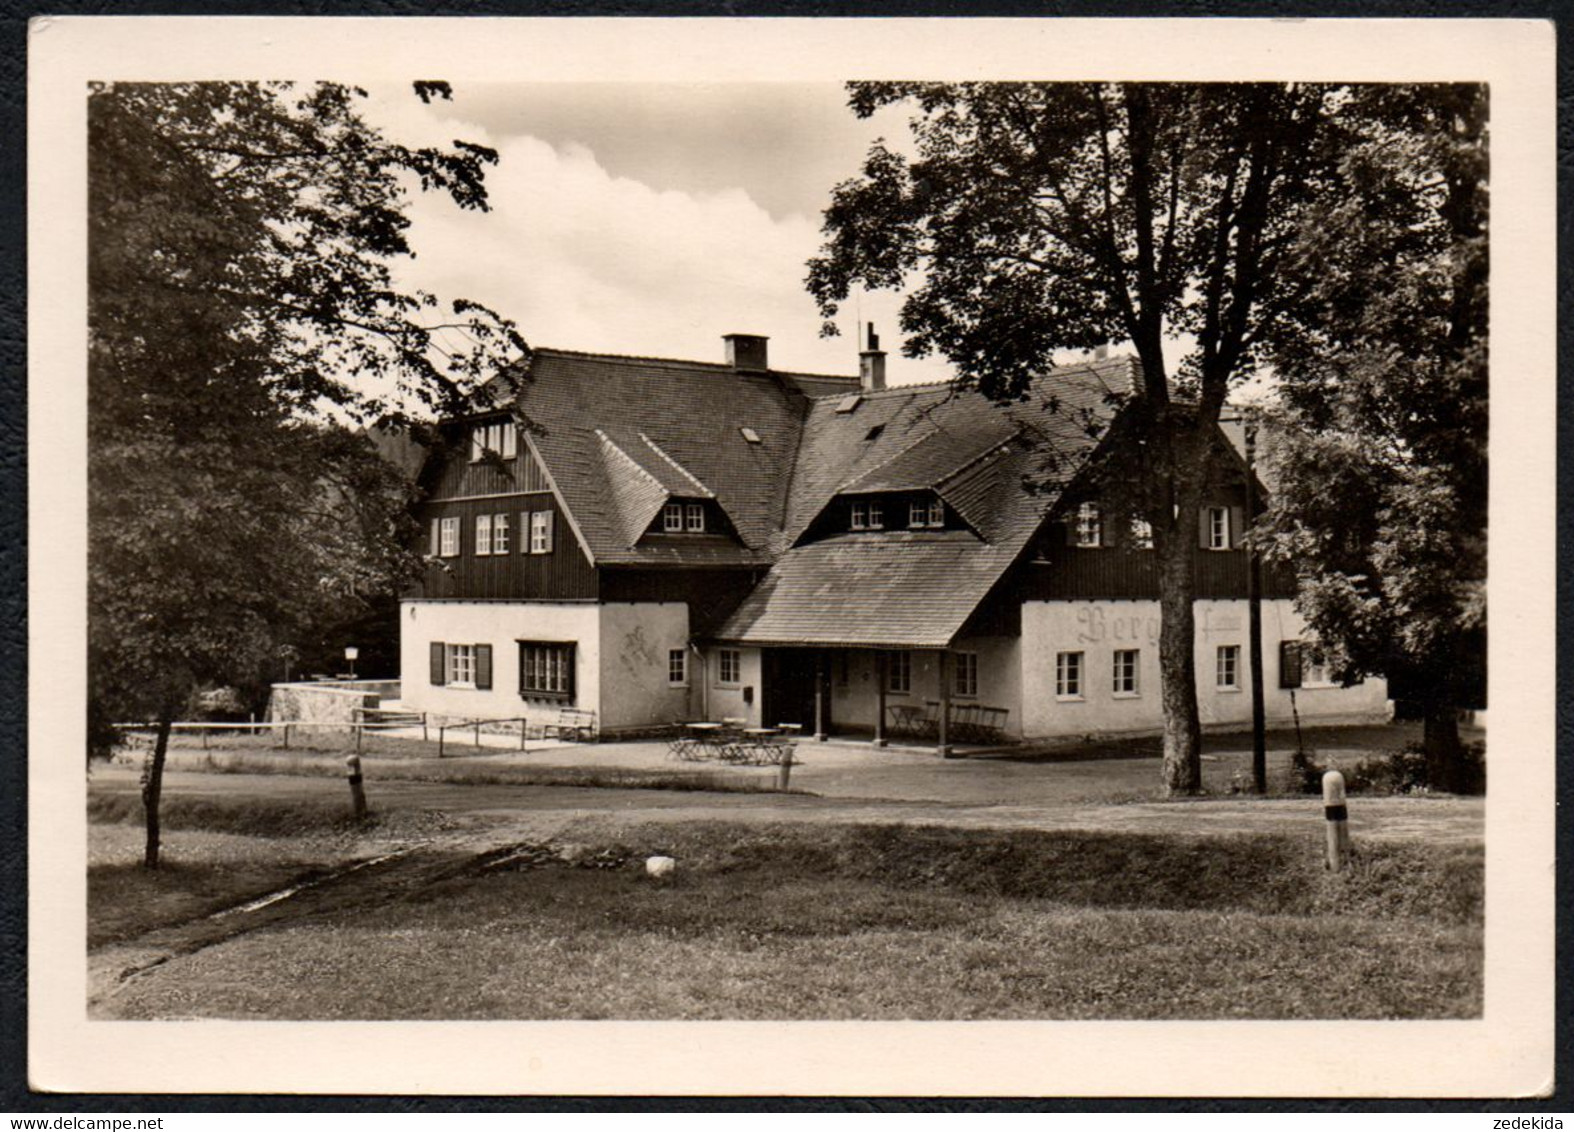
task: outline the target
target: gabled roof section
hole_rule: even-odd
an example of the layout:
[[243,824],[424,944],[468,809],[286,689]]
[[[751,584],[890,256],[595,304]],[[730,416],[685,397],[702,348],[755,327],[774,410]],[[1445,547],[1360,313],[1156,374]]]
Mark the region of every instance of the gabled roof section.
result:
[[[535,350],[520,395],[520,409],[536,428],[532,438],[597,566],[767,565],[784,521],[793,466],[812,392],[856,390],[858,379],[768,371],[742,371],[718,364],[541,349]],[[714,499],[739,535],[741,545],[709,538],[638,543],[639,535],[656,512],[651,509],[657,488],[666,496]],[[747,426],[761,439],[753,444],[740,431]]]

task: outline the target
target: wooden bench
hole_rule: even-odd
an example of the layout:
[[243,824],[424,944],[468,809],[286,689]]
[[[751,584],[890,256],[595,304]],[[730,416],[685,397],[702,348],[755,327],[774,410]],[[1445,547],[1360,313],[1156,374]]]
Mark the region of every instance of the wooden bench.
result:
[[565,708],[559,710],[555,718],[542,725],[542,738],[556,738],[577,741],[593,741],[596,736],[596,713],[587,709]]

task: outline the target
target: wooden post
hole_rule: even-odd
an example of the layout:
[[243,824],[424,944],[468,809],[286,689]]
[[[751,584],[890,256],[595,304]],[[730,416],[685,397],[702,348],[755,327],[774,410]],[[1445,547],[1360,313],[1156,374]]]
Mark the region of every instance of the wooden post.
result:
[[364,718],[360,723],[353,724],[356,736],[356,750],[358,754],[362,751],[363,739],[365,728]]
[[1323,775],[1323,795],[1327,832],[1327,868],[1336,872],[1343,871],[1348,861],[1350,847],[1344,776],[1339,771],[1331,770]]
[[202,748],[206,751],[209,747],[209,728],[201,726],[200,731],[202,738]]
[[285,722],[283,728],[284,746],[285,750],[289,749],[290,727],[290,722]]
[[873,743],[874,747],[885,747],[887,743],[885,728],[885,719],[887,710],[888,660],[887,653],[880,649],[876,654],[877,707]]
[[524,752],[526,748],[527,729],[528,723],[527,719],[522,717],[519,721],[520,727],[520,751]]
[[815,688],[814,696],[815,726],[814,740],[824,743],[828,738],[825,697],[825,673],[824,650],[816,650],[814,678]]
[[938,723],[938,752],[942,758],[952,758],[953,754],[948,735],[949,725],[950,692],[949,669],[949,652],[941,649],[938,654],[940,708]]
[[422,737],[424,742],[428,741],[428,734],[427,713],[423,711],[421,715]]
[[480,739],[480,722],[476,721],[474,728],[475,745],[478,750],[481,746]]
[[793,748],[790,741],[784,745],[779,763],[778,788],[781,792],[788,792],[793,758]]
[[439,726],[439,745],[438,758],[444,757],[444,745],[445,741],[446,725],[444,726]]
[[351,794],[353,814],[356,821],[363,821],[366,816],[367,807],[364,792],[360,757],[353,755],[346,758],[347,779]]

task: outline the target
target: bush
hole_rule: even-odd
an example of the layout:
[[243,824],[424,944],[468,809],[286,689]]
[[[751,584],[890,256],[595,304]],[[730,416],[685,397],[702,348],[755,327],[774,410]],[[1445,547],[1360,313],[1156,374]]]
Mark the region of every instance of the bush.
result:
[[[1363,760],[1350,767],[1337,767],[1344,774],[1347,793],[1386,795],[1420,794],[1429,792],[1425,752],[1421,742],[1411,742],[1403,748]],[[1463,745],[1460,780],[1456,792],[1465,795],[1485,794],[1485,743],[1479,741]],[[1321,793],[1323,774],[1330,768],[1317,762],[1314,756],[1298,750],[1292,758],[1292,773],[1300,792],[1314,794]]]

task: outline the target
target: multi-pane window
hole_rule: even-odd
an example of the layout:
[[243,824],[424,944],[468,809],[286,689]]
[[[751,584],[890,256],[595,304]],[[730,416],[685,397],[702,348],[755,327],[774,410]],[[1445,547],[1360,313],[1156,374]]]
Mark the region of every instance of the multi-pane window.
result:
[[472,461],[479,461],[487,451],[493,452],[505,459],[513,459],[517,454],[517,430],[511,422],[496,422],[489,424],[476,426],[471,431],[471,450],[470,457]]
[[475,680],[475,646],[470,644],[447,644],[446,648],[445,661],[445,682],[449,685],[474,686]]
[[1130,541],[1133,548],[1140,549],[1153,549],[1153,533],[1151,523],[1146,520],[1133,517],[1130,528]]
[[741,682],[741,654],[739,650],[731,649],[721,649],[718,653],[718,681],[723,684],[737,684]]
[[954,655],[955,666],[954,691],[958,696],[973,697],[978,696],[978,657],[976,653],[960,652]]
[[478,556],[486,556],[492,554],[492,517],[489,513],[475,516],[475,536],[474,553]]
[[1207,549],[1218,550],[1228,549],[1230,544],[1229,511],[1227,507],[1208,507],[1207,512]]
[[883,529],[883,520],[882,503],[872,500],[867,503],[868,528],[872,530]]
[[1138,695],[1139,650],[1120,649],[1113,652],[1113,670],[1112,691],[1119,695]]
[[681,648],[668,650],[668,680],[670,685],[683,685],[687,683],[687,674],[686,651]]
[[1302,679],[1304,685],[1326,685],[1331,683],[1325,655],[1313,645],[1303,645],[1301,650],[1302,660]]
[[1081,547],[1097,547],[1101,544],[1102,522],[1100,510],[1097,504],[1092,502],[1083,502],[1078,509],[1076,519],[1076,546]]
[[574,658],[575,646],[571,643],[523,642],[519,643],[520,653],[520,692],[523,697],[530,698],[563,700],[572,699],[574,692]]
[[492,553],[499,555],[509,554],[510,549],[510,536],[509,519],[507,513],[500,513],[493,516],[492,527]]
[[887,690],[892,693],[905,694],[911,692],[911,654],[906,651],[895,651],[888,654],[887,675]]
[[699,503],[692,502],[685,504],[685,529],[689,532],[698,533],[705,531],[705,513],[703,505]]
[[1239,688],[1240,645],[1223,645],[1217,647],[1216,658],[1216,686],[1220,689],[1234,690]]
[[441,518],[440,523],[440,547],[439,552],[441,557],[453,557],[459,555],[460,551],[459,543],[460,537],[460,519],[456,516]]
[[944,504],[939,498],[927,500],[911,500],[909,506],[909,519],[908,524],[910,528],[942,528],[944,524]]
[[552,532],[553,511],[536,511],[530,513],[529,549],[531,554],[545,554],[553,551]]
[[684,513],[682,503],[668,502],[663,506],[663,532],[681,532],[683,528]]
[[850,526],[852,530],[863,530],[868,529],[868,504],[862,501],[856,501],[851,504],[851,513]]
[[1084,654],[1080,651],[1063,651],[1057,653],[1056,664],[1056,695],[1060,698],[1078,698],[1082,697],[1083,661]]

